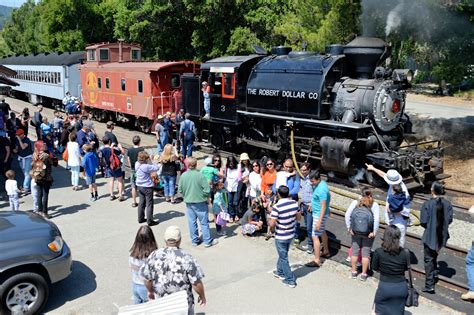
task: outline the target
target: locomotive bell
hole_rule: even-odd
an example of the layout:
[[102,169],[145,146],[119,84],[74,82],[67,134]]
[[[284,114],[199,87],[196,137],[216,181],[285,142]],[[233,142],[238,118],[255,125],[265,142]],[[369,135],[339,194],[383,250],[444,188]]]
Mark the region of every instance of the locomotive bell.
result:
[[277,55],[279,56],[284,55],[288,55],[292,50],[292,48],[291,47],[281,46],[275,46],[277,47],[272,47],[271,52],[273,55]]

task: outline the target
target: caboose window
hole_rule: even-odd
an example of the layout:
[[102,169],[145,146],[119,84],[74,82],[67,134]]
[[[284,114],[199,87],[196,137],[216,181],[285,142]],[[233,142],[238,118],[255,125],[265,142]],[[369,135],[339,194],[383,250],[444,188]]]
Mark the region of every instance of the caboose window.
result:
[[134,61],[139,61],[141,57],[141,53],[140,49],[132,49],[131,52],[131,60]]
[[107,76],[105,83],[106,85],[106,89],[109,89],[110,87],[110,80]]
[[173,73],[171,79],[171,88],[175,89],[180,87],[180,74],[176,73]]
[[100,61],[108,61],[109,59],[109,50],[107,49],[100,49],[99,52],[99,57]]
[[121,79],[121,90],[124,91],[126,90],[126,81],[125,79]]
[[98,87],[100,90],[102,86],[101,77],[98,77],[97,82]]
[[223,85],[223,97],[226,98],[234,98],[235,96],[235,77],[233,73],[225,73],[224,72],[222,81]]
[[138,93],[143,93],[143,80],[138,80],[137,83],[137,87]]
[[87,51],[87,61],[95,61],[95,49],[90,49],[88,50]]

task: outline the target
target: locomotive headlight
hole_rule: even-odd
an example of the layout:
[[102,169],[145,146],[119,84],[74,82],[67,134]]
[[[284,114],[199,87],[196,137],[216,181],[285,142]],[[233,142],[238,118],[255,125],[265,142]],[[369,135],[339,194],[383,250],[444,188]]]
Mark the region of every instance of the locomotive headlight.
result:
[[403,82],[405,81],[409,83],[411,82],[414,76],[412,71],[409,69],[396,69],[393,71],[392,78],[394,82]]

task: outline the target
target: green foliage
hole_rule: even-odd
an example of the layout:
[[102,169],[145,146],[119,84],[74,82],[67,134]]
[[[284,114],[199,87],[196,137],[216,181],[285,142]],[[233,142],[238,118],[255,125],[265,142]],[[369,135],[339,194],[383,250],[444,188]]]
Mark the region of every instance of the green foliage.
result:
[[1,30],[6,22],[10,19],[13,9],[12,7],[8,7],[6,6],[0,5],[0,30]]

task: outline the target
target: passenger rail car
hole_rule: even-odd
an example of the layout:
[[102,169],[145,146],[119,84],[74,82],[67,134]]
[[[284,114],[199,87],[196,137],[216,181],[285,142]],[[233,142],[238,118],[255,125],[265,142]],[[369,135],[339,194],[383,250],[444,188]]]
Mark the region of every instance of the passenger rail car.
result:
[[140,46],[132,44],[120,43],[107,43],[92,45],[86,48],[87,60],[80,67],[80,73],[82,85],[82,99],[86,110],[92,111],[95,118],[102,121],[109,120],[120,121],[138,128],[146,132],[152,130],[159,116],[169,112],[176,114],[181,105],[181,74],[186,73],[199,74],[199,64],[192,62],[180,61],[158,62],[142,62]]
[[62,100],[68,91],[75,96],[80,95],[81,91],[78,65],[84,60],[84,52],[68,52],[64,53],[49,53],[11,56],[0,60],[0,64],[9,68],[17,72],[17,74],[11,77],[15,81],[20,85],[12,88],[11,92],[16,96],[25,96],[30,103],[35,104],[43,104],[55,107],[62,107]]
[[[442,155],[443,151],[438,142],[425,144],[422,150],[417,145],[401,146],[405,133],[411,133],[411,123],[405,112],[405,97],[412,75],[411,71],[404,69],[389,69],[381,65],[390,55],[390,48],[382,39],[358,37],[345,46],[339,45],[328,46],[325,53],[320,54],[306,51],[293,51],[285,47],[275,47],[270,55],[233,56],[217,58],[201,64],[200,76],[183,75],[183,108],[192,114],[204,129],[211,130],[208,140],[218,148],[231,149],[240,144],[245,144],[258,155],[269,154],[285,157],[293,152],[299,160],[310,160],[318,164],[326,171],[355,179],[365,175],[370,183],[379,184],[377,176],[365,172],[365,163],[372,163],[383,169],[397,169],[413,187],[420,186],[443,173]],[[209,120],[203,120],[203,102],[200,87],[202,81],[209,81],[211,88],[211,111]]]

